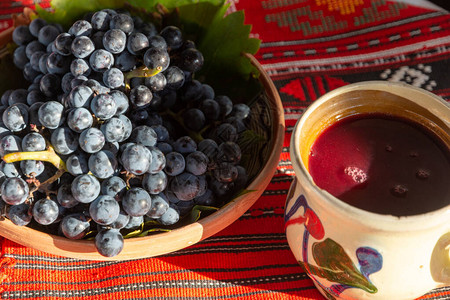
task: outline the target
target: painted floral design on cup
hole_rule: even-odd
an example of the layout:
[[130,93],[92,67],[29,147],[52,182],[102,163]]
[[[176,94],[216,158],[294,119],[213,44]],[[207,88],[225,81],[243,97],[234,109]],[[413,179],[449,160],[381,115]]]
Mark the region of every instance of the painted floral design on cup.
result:
[[[300,195],[295,201],[289,210],[285,214],[285,226],[286,228],[295,224],[304,224],[305,230],[303,234],[302,249],[302,261],[298,262],[306,271],[316,283],[332,299],[339,296],[343,291],[349,288],[359,288],[370,293],[375,293],[379,290],[369,281],[369,275],[379,271],[382,267],[382,256],[378,251],[370,247],[359,247],[356,251],[359,267],[358,269],[340,244],[330,238],[325,238],[325,230],[317,214],[310,208],[304,195]],[[320,242],[313,242],[311,249],[314,260],[316,264],[315,265],[308,263],[308,249],[309,235]],[[323,286],[314,276],[322,278],[335,283],[329,287]],[[292,217],[301,207],[304,211],[303,215]],[[291,192],[287,204],[294,199]],[[291,189],[293,189],[296,183],[294,181]]]

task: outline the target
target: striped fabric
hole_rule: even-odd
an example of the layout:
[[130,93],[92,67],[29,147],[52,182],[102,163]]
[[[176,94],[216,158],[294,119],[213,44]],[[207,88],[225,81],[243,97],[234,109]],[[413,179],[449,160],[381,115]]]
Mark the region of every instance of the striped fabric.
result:
[[[0,299],[221,299],[324,299],[297,263],[289,249],[284,232],[283,213],[284,204],[293,176],[288,150],[291,131],[296,121],[306,107],[323,93],[343,85],[364,80],[383,80],[407,82],[427,89],[450,101],[450,15],[403,4],[381,0],[314,0],[242,0],[233,4],[231,9],[245,9],[246,23],[253,24],[252,34],[262,39],[261,49],[256,56],[272,77],[284,104],[286,120],[286,137],[277,172],[261,198],[237,221],[211,238],[185,249],[160,257],[122,262],[106,262],[84,261],[54,256],[27,248],[5,239],[1,239],[0,277]],[[450,300],[450,287],[431,291],[419,299]]]

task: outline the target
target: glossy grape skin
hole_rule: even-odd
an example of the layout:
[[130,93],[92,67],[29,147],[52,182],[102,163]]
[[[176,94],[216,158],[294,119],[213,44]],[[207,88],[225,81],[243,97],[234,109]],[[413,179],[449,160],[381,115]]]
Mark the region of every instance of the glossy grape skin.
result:
[[181,62],[182,60],[181,67],[182,69],[189,72],[195,72],[199,71],[202,67],[204,63],[204,58],[202,54],[198,49],[193,48],[189,48],[182,51],[181,56]]
[[12,39],[17,45],[22,46],[20,45],[25,45],[32,41],[34,38],[30,31],[29,30],[28,26],[24,25],[18,25],[14,30],[12,34]]
[[55,26],[51,25],[45,25],[39,30],[38,37],[39,42],[46,46],[53,42],[55,39],[60,33],[60,32]]
[[25,202],[29,195],[29,188],[27,183],[23,179],[16,177],[12,177],[6,179],[1,186],[1,196],[4,202],[11,205],[17,205]]
[[195,151],[193,152],[188,154],[186,158],[185,157],[186,165],[186,171],[187,171],[195,175],[201,175],[205,173],[208,169],[209,160],[207,156],[203,152],[199,151]]
[[70,71],[71,58],[68,56],[64,56],[59,54],[55,52],[53,52],[48,55],[46,63],[46,66],[48,73],[62,75]]
[[220,143],[216,157],[217,162],[227,162],[235,164],[239,163],[241,159],[242,154],[239,145],[233,142],[225,142],[221,144]]
[[67,155],[72,153],[76,151],[78,147],[78,137],[76,133],[72,131],[69,127],[59,127],[52,132],[51,138],[51,142],[56,152],[63,155]]
[[57,195],[57,199],[58,203],[63,207],[68,208],[76,207],[75,206],[80,203],[73,197],[71,190],[71,185],[70,183],[68,184],[63,184],[58,188]]
[[28,204],[24,203],[16,205],[8,205],[6,208],[6,217],[13,223],[18,226],[24,226],[28,225],[31,221],[32,219],[32,215],[30,212],[30,208]]
[[166,174],[164,171],[160,171],[160,172],[152,174],[150,173],[146,173],[142,181],[142,185],[145,189],[147,191],[151,194],[158,194],[164,191],[167,186],[168,182],[168,179]]
[[29,92],[25,89],[15,89],[17,90],[12,90],[8,98],[8,104],[9,106],[12,105],[19,103],[27,104],[27,97]]
[[83,107],[79,107],[70,110],[67,116],[67,124],[69,128],[78,133],[80,133],[86,129],[90,128],[92,126],[93,122],[93,118],[91,112],[87,109]]
[[220,106],[219,105],[217,101],[210,99],[207,99],[203,100],[200,106],[200,110],[204,113],[205,118],[210,121],[214,121],[218,120],[221,114]]
[[14,104],[5,109],[2,115],[2,119],[3,123],[10,131],[15,132],[19,132],[23,130],[27,127],[28,121],[28,106],[24,104],[18,103],[19,104]]
[[60,76],[53,74],[45,74],[41,79],[39,82],[40,91],[46,96],[50,98],[55,98],[61,91],[61,80]]
[[74,198],[78,201],[82,203],[89,203],[93,201],[97,198],[100,193],[100,184],[98,180],[93,176],[88,174],[84,174],[76,177],[73,181],[71,187],[72,194]]
[[162,48],[152,47],[147,50],[146,51],[144,55],[144,65],[148,67],[150,69],[155,69],[160,68],[161,72],[166,70],[169,67],[170,63],[170,57],[168,51]]
[[153,99],[153,95],[149,88],[144,85],[137,85],[139,86],[133,88],[130,92],[129,100],[135,107],[140,108],[144,108],[149,106],[152,99]]
[[172,206],[169,206],[169,207],[166,211],[158,220],[158,222],[162,224],[167,226],[175,224],[179,221],[180,217],[180,214],[178,210]]
[[249,116],[251,111],[249,106],[243,103],[237,103],[239,104],[234,104],[233,107],[232,111],[230,115],[238,118],[239,119],[245,119]]
[[203,89],[202,87],[202,83],[195,79],[185,83],[181,89],[180,100],[187,103],[192,103],[197,104],[202,98],[202,93]]
[[62,104],[56,101],[48,101],[41,106],[38,111],[38,115],[40,123],[47,128],[51,129],[55,129],[62,125],[64,121],[64,108]]
[[39,33],[40,29],[46,25],[47,25],[47,23],[44,19],[38,18],[36,18],[31,21],[29,25],[29,30],[32,35],[37,38]]
[[222,118],[228,116],[231,112],[233,108],[233,103],[231,99],[228,96],[224,95],[217,95],[214,100],[219,104],[220,110],[220,115]]
[[98,252],[102,255],[106,257],[113,257],[118,255],[122,251],[124,242],[123,238],[119,230],[115,229],[104,229],[99,231],[95,238],[95,245]]
[[198,196],[200,191],[200,182],[199,177],[187,172],[184,172],[174,177],[170,183],[170,187],[171,191],[175,194],[177,198],[183,201],[191,200]]
[[131,122],[128,117],[127,117],[124,115],[119,115],[118,118],[121,119],[124,125],[124,136],[122,140],[118,142],[122,142],[128,139],[130,136],[132,132],[133,127]]
[[1,161],[0,164],[0,169],[3,174],[8,178],[19,177],[21,177],[21,171],[18,164],[16,163],[6,163],[3,161]]
[[131,33],[127,41],[127,49],[131,54],[135,55],[143,53],[145,49],[149,47],[149,44],[147,36],[142,33],[138,32],[134,32],[136,33]]
[[127,187],[126,182],[120,177],[116,176],[112,176],[102,181],[101,186],[101,192],[103,195],[107,195],[113,197],[117,200],[119,200],[124,192],[125,192]]
[[212,137],[219,143],[226,142],[233,142],[237,141],[238,137],[238,134],[236,129],[232,124],[226,123],[220,123],[215,129]]
[[119,29],[111,29],[107,31],[106,31],[103,37],[103,45],[106,50],[113,54],[118,54],[122,52],[126,47],[127,38],[125,32]]
[[79,137],[79,144],[80,146],[85,152],[90,153],[94,153],[100,151],[103,147],[105,143],[105,138],[103,134],[99,129],[92,127],[87,129],[82,132],[81,133]]
[[20,46],[14,50],[13,57],[13,62],[16,67],[22,70],[23,70],[25,66],[29,61],[28,57],[26,55],[26,50],[25,46]]
[[62,232],[64,236],[70,239],[81,239],[86,236],[90,229],[90,223],[88,219],[84,214],[80,213],[73,213],[62,218],[60,227]]
[[176,66],[169,66],[164,72],[167,82],[166,87],[170,89],[177,90],[181,88],[184,85],[185,81],[185,77],[184,73],[181,69]]
[[118,116],[127,112],[129,107],[129,101],[127,95],[123,92],[119,90],[112,90],[109,94],[114,100],[114,101],[116,104],[116,112],[115,116]]
[[104,31],[109,29],[109,27],[110,17],[107,12],[103,11],[98,11],[94,13],[91,19],[91,24],[93,29],[95,30],[99,30]]
[[43,173],[45,167],[42,161],[30,160],[20,161],[20,168],[23,174],[28,177],[36,177]]
[[111,224],[119,217],[120,207],[117,201],[113,197],[105,195],[101,195],[92,202],[90,203],[89,208],[89,213],[92,218],[97,224],[102,225],[107,225]]
[[32,212],[33,217],[35,221],[42,225],[48,225],[54,223],[57,219],[59,215],[59,209],[58,205],[55,201],[50,199],[44,198],[34,202]]
[[238,175],[238,171],[236,167],[232,164],[227,162],[220,162],[216,167],[213,172],[214,176],[218,181],[227,183],[232,182],[236,179]]
[[117,110],[116,104],[113,97],[112,97],[108,94],[99,94],[92,99],[90,105],[91,110],[95,115],[98,119],[106,120],[112,117],[116,114]]
[[154,195],[151,195],[152,203],[150,210],[147,212],[146,216],[147,216],[151,218],[156,219],[160,218],[164,213],[166,213],[169,208],[169,203],[168,201],[163,194],[158,194]]
[[90,106],[91,101],[94,96],[94,92],[93,91],[90,87],[84,85],[80,85],[76,87],[75,87],[70,91],[69,96],[69,106],[72,107],[76,108],[81,107],[89,108]]
[[195,141],[189,136],[183,136],[179,138],[173,143],[174,151],[184,154],[187,154],[193,152],[197,150],[197,145]]
[[101,150],[97,152],[90,155],[88,162],[89,169],[92,174],[98,178],[103,179],[113,176],[116,173],[118,166],[117,160],[112,152],[104,150]]
[[[33,53],[30,59],[30,64],[34,71],[39,72],[40,72],[40,68],[39,64],[40,58],[47,54],[43,51],[38,51],[34,53]],[[35,81],[37,77],[37,75],[34,80]]]
[[167,81],[163,73],[159,73],[155,75],[150,77],[145,78],[145,86],[146,86],[153,92],[158,92],[164,90],[165,87],[167,83]]
[[30,106],[36,103],[40,102],[42,103],[46,101],[46,97],[45,96],[40,90],[41,89],[36,89],[30,91],[27,96],[26,104]]
[[122,201],[122,207],[125,212],[129,215],[133,217],[137,217],[145,215],[149,211],[151,207],[151,198],[147,191],[138,187],[134,187],[125,192]]
[[123,140],[125,132],[125,128],[124,124],[122,120],[116,117],[113,117],[105,122],[105,123],[101,125],[101,128],[100,128],[104,135],[107,142],[119,142]]
[[110,24],[109,24],[111,29],[119,29],[128,35],[129,34],[133,31],[134,27],[134,22],[132,18],[129,15],[120,13],[111,17]]
[[119,88],[124,85],[124,75],[121,70],[118,69],[113,67],[103,73],[103,83],[108,87],[112,89],[116,89]]
[[89,63],[92,69],[97,72],[103,72],[110,68],[114,63],[114,58],[111,52],[108,51],[103,49],[96,49],[91,55],[89,59]]
[[152,146],[156,145],[157,140],[157,136],[155,131],[150,127],[145,125],[142,125],[135,127],[132,131],[130,138],[131,141],[141,144],[145,146]]
[[185,161],[184,157],[181,153],[177,152],[171,152],[167,154],[166,155],[166,165],[164,169],[167,175],[171,176],[175,176],[180,174],[184,171],[185,167]]
[[81,36],[90,36],[93,30],[91,23],[85,20],[79,20],[72,24],[73,25],[69,28],[68,33],[71,35],[76,37]]
[[166,26],[161,30],[160,34],[165,40],[169,49],[171,50],[175,50],[181,47],[183,43],[183,39],[181,30],[175,26]]
[[136,217],[130,216],[129,220],[124,229],[130,230],[134,230],[139,229],[144,221],[144,216],[138,216]]
[[124,168],[129,172],[136,175],[141,175],[147,172],[150,166],[151,162],[151,157],[148,152],[148,150],[143,145],[137,144],[132,143],[127,147],[123,150],[121,157],[121,161]]
[[65,33],[60,33],[56,38],[54,42],[55,48],[55,50],[58,54],[66,56],[71,54],[71,47],[73,40],[72,36],[68,33],[63,32]]
[[31,133],[26,134],[22,140],[21,143],[23,151],[41,151],[45,150],[46,146],[46,143],[44,138],[40,133],[34,132],[29,132]]
[[[18,152],[22,151],[22,147],[21,146],[23,141],[24,140],[19,137],[15,135],[5,135],[0,141],[0,156],[2,157],[5,155],[9,153]],[[44,142],[45,144],[45,139]]]
[[66,166],[69,173],[75,176],[79,175],[86,174],[89,172],[88,161],[88,159],[84,153],[76,153],[69,156],[66,161]]
[[183,122],[186,127],[187,128],[194,131],[200,131],[206,124],[206,119],[205,115],[200,109],[196,108],[191,108],[187,110],[186,110],[183,115]]
[[75,77],[80,75],[89,76],[91,72],[91,69],[88,63],[85,59],[80,58],[76,58],[71,62],[70,69],[71,72]]
[[150,166],[147,172],[154,174],[158,173],[162,170],[164,169],[166,162],[165,156],[163,152],[158,148],[155,146],[147,146],[147,147],[150,151],[152,158]]
[[93,42],[89,37],[85,36],[77,36],[73,41],[71,45],[71,51],[73,55],[77,58],[84,58],[88,57],[95,49],[95,46]]

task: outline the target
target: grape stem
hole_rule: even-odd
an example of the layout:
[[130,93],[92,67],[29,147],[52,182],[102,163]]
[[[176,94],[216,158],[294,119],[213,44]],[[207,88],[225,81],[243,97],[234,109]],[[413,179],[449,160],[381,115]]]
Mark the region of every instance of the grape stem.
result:
[[26,160],[36,160],[48,162],[52,164],[60,170],[67,171],[66,166],[64,161],[57,155],[52,146],[48,145],[47,150],[42,151],[28,152],[16,152],[7,154],[3,156],[3,160],[7,163],[11,163]]
[[154,76],[161,72],[162,68],[160,66],[154,69],[150,69],[145,66],[143,66],[126,73],[124,79],[125,83],[125,87],[128,91],[130,88],[130,81],[132,78],[139,77],[146,78]]

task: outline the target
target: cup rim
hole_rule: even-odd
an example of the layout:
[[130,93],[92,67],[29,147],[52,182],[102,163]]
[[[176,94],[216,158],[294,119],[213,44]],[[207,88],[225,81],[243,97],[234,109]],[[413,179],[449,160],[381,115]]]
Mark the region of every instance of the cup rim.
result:
[[[334,196],[325,190],[318,187],[314,182],[312,177],[307,170],[300,156],[299,144],[294,141],[299,140],[300,130],[308,117],[318,107],[328,100],[342,93],[351,91],[372,89],[386,91],[393,88],[413,91],[436,101],[447,107],[450,115],[450,104],[440,97],[426,90],[404,83],[398,82],[378,81],[363,81],[346,85],[335,89],[326,93],[314,101],[304,112],[294,127],[290,143],[291,161],[297,178],[301,185],[306,185],[304,189],[311,190],[318,195],[324,200],[317,203],[324,209],[331,211],[334,215],[353,219],[356,222],[373,229],[387,231],[405,231],[418,230],[438,226],[446,223],[450,225],[450,204],[434,211],[416,215],[402,216],[397,216],[385,214],[380,214],[364,210],[348,204]],[[450,120],[446,123],[450,124]]]

